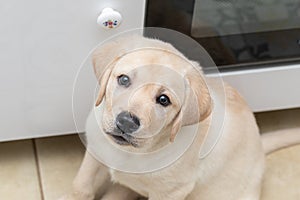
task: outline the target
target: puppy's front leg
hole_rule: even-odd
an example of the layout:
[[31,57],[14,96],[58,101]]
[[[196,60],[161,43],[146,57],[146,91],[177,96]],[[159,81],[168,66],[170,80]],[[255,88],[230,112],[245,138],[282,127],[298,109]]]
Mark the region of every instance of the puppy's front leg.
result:
[[114,183],[104,195],[101,200],[136,200],[140,195],[135,192],[132,190],[128,188],[117,183]]
[[108,169],[94,158],[86,151],[85,156],[82,163],[78,173],[73,183],[72,192],[69,194],[64,196],[59,200],[94,200],[96,193],[101,187],[105,185],[105,182],[108,182],[109,175],[108,173]]
[[187,196],[191,193],[193,189],[195,184],[193,183],[188,183],[188,184],[176,187],[169,191],[159,192],[154,192],[149,194],[149,200],[185,200]]

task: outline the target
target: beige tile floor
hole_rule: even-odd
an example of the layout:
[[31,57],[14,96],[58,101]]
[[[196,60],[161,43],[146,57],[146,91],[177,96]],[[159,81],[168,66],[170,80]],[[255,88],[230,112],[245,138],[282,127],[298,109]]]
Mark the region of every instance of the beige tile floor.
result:
[[[84,148],[77,135],[57,137],[0,143],[0,200],[55,200],[64,193],[70,190],[71,183],[80,165],[84,152]],[[267,165],[264,184],[263,185],[262,200],[300,200],[300,145],[292,147],[275,152],[267,157]],[[257,120],[262,132],[267,132],[272,130],[293,127],[299,127],[300,132],[300,109],[288,110],[256,114]]]

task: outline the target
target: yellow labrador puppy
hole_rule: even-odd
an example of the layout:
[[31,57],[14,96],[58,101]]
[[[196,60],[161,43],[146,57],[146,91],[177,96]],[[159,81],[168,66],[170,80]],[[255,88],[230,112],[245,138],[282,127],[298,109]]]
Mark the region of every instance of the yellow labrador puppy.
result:
[[[158,171],[141,174],[127,173],[109,169],[95,159],[87,152],[77,176],[73,184],[73,192],[62,197],[63,200],[94,200],[101,190],[101,200],[132,200],[144,197],[153,200],[256,200],[260,198],[261,183],[263,178],[265,153],[293,144],[300,140],[299,134],[292,130],[289,135],[285,136],[285,141],[280,142],[279,133],[268,135],[262,141],[254,116],[246,103],[236,90],[225,83],[226,102],[225,107],[226,112],[223,124],[222,135],[215,147],[208,156],[203,159],[199,159],[199,152],[212,121],[211,115],[218,101],[218,91],[210,91],[206,84],[206,79],[197,63],[188,60],[170,44],[157,40],[134,36],[135,37],[120,39],[97,48],[93,55],[93,63],[95,72],[100,84],[100,89],[96,106],[102,106],[102,111],[98,113],[104,133],[110,142],[124,150],[132,152],[141,152],[145,153],[155,151],[176,140],[176,135],[182,127],[189,125],[196,124],[200,126],[194,141],[184,154],[173,164]],[[91,126],[90,116],[87,123],[87,131],[98,131]],[[213,97],[210,92],[216,93]],[[110,154],[109,150],[105,153]]]

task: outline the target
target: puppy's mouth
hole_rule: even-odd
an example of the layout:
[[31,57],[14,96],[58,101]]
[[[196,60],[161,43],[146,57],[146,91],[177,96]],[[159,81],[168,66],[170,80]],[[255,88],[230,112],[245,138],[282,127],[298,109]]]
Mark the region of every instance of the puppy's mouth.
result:
[[108,134],[110,138],[112,138],[113,141],[118,144],[124,146],[130,146],[130,145],[134,147],[138,147],[138,145],[132,136],[129,135],[125,133],[118,131],[114,132],[106,132],[106,134]]
[[110,136],[117,144],[124,145],[130,145],[130,141],[127,140],[129,139],[124,138],[126,137],[114,135],[110,135]]

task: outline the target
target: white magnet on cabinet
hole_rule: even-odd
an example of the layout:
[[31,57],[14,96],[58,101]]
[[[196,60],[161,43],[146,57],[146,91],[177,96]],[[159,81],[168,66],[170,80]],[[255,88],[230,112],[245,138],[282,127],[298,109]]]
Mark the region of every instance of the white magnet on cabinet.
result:
[[122,21],[122,17],[120,13],[116,11],[111,8],[104,8],[101,13],[97,19],[97,23],[103,27],[103,28],[108,29],[112,29],[118,27]]

